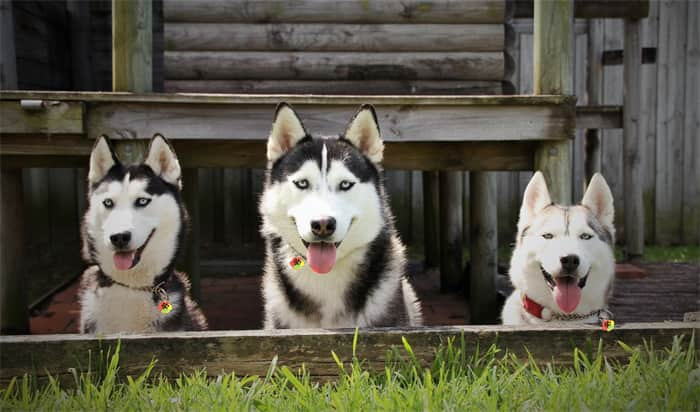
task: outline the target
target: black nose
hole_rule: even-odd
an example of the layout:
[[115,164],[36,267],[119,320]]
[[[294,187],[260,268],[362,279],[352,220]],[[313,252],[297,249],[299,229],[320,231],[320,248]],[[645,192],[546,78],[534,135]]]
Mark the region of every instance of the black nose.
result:
[[573,274],[579,266],[580,262],[578,255],[568,255],[560,258],[560,260],[564,273],[569,274]]
[[131,239],[131,233],[127,231],[125,232],[118,233],[110,236],[110,239],[113,245],[117,248],[122,249],[127,247]]
[[336,222],[335,218],[331,217],[327,217],[320,219],[311,221],[311,228],[314,235],[322,238],[331,236],[334,232],[336,228]]

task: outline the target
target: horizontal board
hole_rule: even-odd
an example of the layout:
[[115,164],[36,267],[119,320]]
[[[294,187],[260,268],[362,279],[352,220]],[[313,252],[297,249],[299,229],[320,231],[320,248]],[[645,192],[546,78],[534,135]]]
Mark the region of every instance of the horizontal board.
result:
[[232,93],[292,94],[296,93],[300,94],[387,95],[503,95],[504,83],[500,81],[425,81],[407,80],[403,81],[395,80],[341,80],[333,81],[321,80],[317,81],[311,80],[216,80],[165,80],[164,87],[166,92]]
[[195,79],[222,80],[372,80],[499,80],[505,79],[506,69],[504,52],[428,52],[412,53],[402,52],[380,53],[345,52],[193,52],[165,51],[164,56],[165,78],[179,80]]
[[[93,353],[92,360],[96,362],[96,354],[111,348],[112,352],[120,344],[120,373],[133,376],[140,374],[154,358],[158,360],[153,373],[173,377],[203,369],[211,376],[234,372],[238,375],[265,375],[273,358],[277,357],[279,364],[295,369],[304,365],[311,375],[318,377],[337,377],[339,370],[331,354],[332,350],[344,363],[352,360],[354,331],[350,330],[300,330],[252,331],[224,331],[118,335],[101,336],[67,335],[0,336],[0,363],[4,366],[0,370],[0,384],[6,385],[11,378],[29,374],[42,378],[49,374],[58,379],[69,376],[71,368],[87,368],[88,354]],[[606,359],[625,360],[629,355],[618,341],[634,347],[652,341],[657,351],[670,347],[676,336],[685,335],[687,340],[700,326],[699,322],[666,322],[658,323],[621,324],[611,333],[602,332],[598,326],[576,325],[566,328],[547,325],[538,327],[518,328],[503,326],[464,326],[406,329],[377,329],[360,331],[355,352],[359,359],[366,360],[371,367],[381,370],[390,350],[394,348],[406,356],[402,341],[406,339],[416,357],[425,367],[434,359],[436,346],[453,339],[459,344],[462,338],[468,351],[483,350],[493,344],[523,359],[531,357],[539,361],[563,365],[571,364],[573,360],[573,348],[585,351],[596,350],[600,341]],[[698,340],[694,348],[698,351]]]
[[577,106],[576,111],[576,129],[618,129],[623,127],[623,110],[622,106]]
[[20,107],[20,101],[1,101],[0,106],[0,132],[5,133],[37,133],[70,134],[83,133],[83,105],[79,102],[68,102],[48,101],[40,107],[28,110]]
[[369,23],[503,23],[505,19],[505,0],[472,0],[468,1],[434,0],[428,2],[420,0],[369,0],[365,1],[349,0],[240,0],[236,1],[220,0],[195,1],[163,0],[163,16],[165,22],[278,23],[288,22]]
[[[574,17],[590,19],[599,18],[622,18],[639,19],[647,17],[649,13],[649,0],[574,0]],[[534,0],[514,0],[514,16],[517,18],[533,18]]]
[[333,51],[396,52],[407,51],[414,52],[425,51],[429,52],[450,51],[504,51],[504,36],[505,26],[501,24],[426,24],[422,25],[404,24],[299,24],[269,24],[167,23],[164,27],[165,51]]

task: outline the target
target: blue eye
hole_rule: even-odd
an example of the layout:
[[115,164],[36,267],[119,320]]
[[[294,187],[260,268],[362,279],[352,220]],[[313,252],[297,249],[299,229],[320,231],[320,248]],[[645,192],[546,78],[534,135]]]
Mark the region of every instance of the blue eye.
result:
[[340,182],[339,186],[339,190],[343,191],[347,191],[351,189],[355,184],[355,182],[353,182],[346,180],[344,180]]
[[581,240],[588,240],[592,238],[593,238],[593,236],[587,233],[584,233],[579,236]]
[[303,179],[294,181],[293,182],[297,188],[301,189],[299,190],[304,190],[308,188],[309,187],[309,183],[307,179]]
[[140,197],[136,199],[135,204],[136,207],[144,207],[148,205],[151,201],[151,199],[150,198]]
[[114,207],[114,202],[110,199],[106,199],[101,203],[103,204],[105,208],[110,209]]

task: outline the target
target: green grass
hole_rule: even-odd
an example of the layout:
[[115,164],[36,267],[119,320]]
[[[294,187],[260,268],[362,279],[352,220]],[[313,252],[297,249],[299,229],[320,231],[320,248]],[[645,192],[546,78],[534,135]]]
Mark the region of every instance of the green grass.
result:
[[317,383],[307,373],[277,366],[275,358],[266,377],[240,377],[232,374],[209,378],[202,372],[173,379],[155,376],[152,363],[140,376],[121,379],[118,373],[119,352],[108,358],[102,371],[74,373],[72,384],[63,386],[53,379],[41,386],[27,376],[12,381],[8,388],[0,390],[0,410],[144,410],[244,410],[277,411],[295,410],[388,411],[499,410],[679,410],[696,411],[700,409],[700,365],[695,353],[693,340],[676,339],[672,347],[663,351],[622,346],[629,354],[623,363],[607,360],[600,350],[589,357],[577,350],[572,352],[573,367],[557,367],[519,360],[492,347],[485,352],[473,354],[474,348],[468,351],[463,342],[449,342],[436,351],[436,360],[428,367],[422,367],[406,341],[403,351],[394,350],[383,370],[371,370],[357,359],[343,362],[333,353],[338,369],[338,378],[328,383]]

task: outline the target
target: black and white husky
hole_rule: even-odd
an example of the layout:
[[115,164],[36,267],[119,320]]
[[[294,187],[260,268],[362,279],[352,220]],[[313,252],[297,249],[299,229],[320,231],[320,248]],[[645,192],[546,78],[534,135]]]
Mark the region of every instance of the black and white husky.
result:
[[331,137],[311,137],[294,111],[288,104],[281,103],[277,108],[267,147],[268,164],[265,188],[259,205],[263,220],[262,233],[266,242],[266,257],[263,284],[266,328],[326,328],[416,325],[422,324],[420,306],[415,293],[405,276],[405,249],[397,235],[384,191],[380,163],[383,156],[383,145],[374,109],[368,105],[363,106],[351,121],[343,135]]
[[614,252],[614,210],[612,193],[600,173],[593,176],[580,205],[563,206],[552,203],[543,175],[538,171],[532,178],[525,191],[519,218],[516,245],[511,259],[510,278],[515,290],[506,301],[502,313],[503,324],[531,324],[552,321],[566,321],[592,323],[608,318],[607,303],[612,290],[615,269]]
[[185,275],[174,270],[175,261],[187,227],[187,214],[181,200],[181,169],[173,149],[162,136],[156,134],[151,141],[146,160],[142,164],[127,166],[120,162],[106,137],[100,137],[92,150],[88,177],[89,193],[89,205],[82,224],[83,258],[92,265],[83,274],[80,296],[81,308],[80,332],[97,334],[187,330],[204,330],[208,326],[202,312],[189,296],[189,281]]

